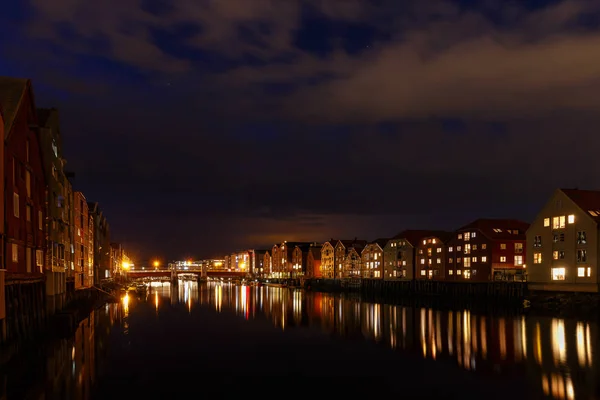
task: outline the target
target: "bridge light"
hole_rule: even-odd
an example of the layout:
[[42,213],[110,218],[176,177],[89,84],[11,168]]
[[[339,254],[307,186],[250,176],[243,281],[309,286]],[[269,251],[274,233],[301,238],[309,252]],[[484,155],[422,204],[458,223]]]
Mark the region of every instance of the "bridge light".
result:
[[158,268],[160,264],[158,260],[156,260],[153,262],[153,266],[156,268]]

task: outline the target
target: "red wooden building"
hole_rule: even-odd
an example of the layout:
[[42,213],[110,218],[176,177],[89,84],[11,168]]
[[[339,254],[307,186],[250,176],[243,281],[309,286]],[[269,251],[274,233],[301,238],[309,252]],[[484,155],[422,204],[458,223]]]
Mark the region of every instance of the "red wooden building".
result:
[[526,253],[526,234],[529,224],[523,221],[508,219],[479,219],[457,230],[448,244],[448,257],[449,269],[454,272],[447,278],[454,280],[487,281],[492,280],[521,280],[525,267]]
[[0,77],[0,102],[4,117],[4,137],[5,141],[4,154],[5,205],[4,210],[6,233],[5,245],[3,251],[6,268],[9,273],[43,273],[45,233],[45,201],[46,187],[40,148],[37,131],[37,118],[31,81],[27,79]]

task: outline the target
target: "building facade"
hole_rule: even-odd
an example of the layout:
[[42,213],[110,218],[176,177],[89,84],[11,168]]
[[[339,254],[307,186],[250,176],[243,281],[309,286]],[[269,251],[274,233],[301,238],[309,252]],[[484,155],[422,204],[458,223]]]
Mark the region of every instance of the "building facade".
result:
[[74,214],[74,281],[76,289],[91,286],[90,277],[90,269],[94,268],[89,262],[89,215],[87,202],[82,192],[78,191],[74,193],[74,205],[73,203]]
[[271,277],[275,278],[279,278],[283,277],[282,272],[282,256],[280,253],[280,244],[276,244],[272,246],[270,256],[271,254]]
[[322,245],[315,243],[309,249],[307,253],[306,266],[306,276],[309,278],[322,278],[321,261],[321,257]]
[[[358,268],[359,274],[360,276],[361,265],[361,259],[360,255],[365,246],[368,244],[366,240],[361,240],[356,239],[352,240],[338,240],[335,245],[334,260],[334,278],[347,278],[354,276],[355,268]],[[358,259],[354,259],[356,255],[358,255]]]
[[272,277],[273,272],[271,251],[267,251],[264,253],[263,262],[263,277]]
[[598,292],[598,256],[600,249],[599,231],[600,221],[600,191],[569,189],[557,189],[539,213],[527,231],[527,270],[530,289],[540,290],[590,292]]
[[260,249],[258,250],[254,250],[254,265],[253,274],[258,277],[260,277],[264,276],[265,270],[264,266],[264,262],[265,254],[269,251],[265,249]]
[[88,213],[93,217],[94,232],[93,237],[94,241],[93,245],[94,249],[94,283],[97,283],[104,279],[111,278],[111,262],[110,239],[110,232],[109,225],[97,202],[92,203],[88,203]]
[[334,279],[335,263],[335,247],[337,240],[332,239],[324,243],[323,244],[321,250],[321,263],[320,267],[321,271],[321,277],[328,279]]
[[47,295],[56,295],[64,293],[66,289],[66,281],[72,259],[71,246],[71,219],[69,213],[71,209],[70,204],[70,183],[64,171],[65,162],[62,151],[62,142],[60,129],[59,112],[55,109],[38,109],[42,154],[47,185],[46,206],[47,217],[45,222],[47,250],[46,259]]
[[383,279],[385,274],[384,270],[385,262],[385,254],[384,249],[390,239],[380,238],[366,245],[361,253],[363,270],[361,277],[373,279]]
[[529,224],[523,221],[508,219],[479,219],[458,229],[453,235],[447,246],[448,280],[463,280],[480,281],[501,280],[522,281],[525,269],[526,251],[526,234]]
[[0,103],[3,109],[5,146],[4,147],[4,179],[5,183],[4,198],[4,216],[5,228],[4,264],[8,273],[37,274],[44,274],[45,242],[45,201],[46,185],[43,168],[39,138],[37,130],[38,123],[31,81],[24,79],[0,78]]
[[254,269],[254,261],[255,259],[254,254],[254,250],[246,250],[231,254],[229,258],[229,268],[231,271],[240,272],[251,273]]
[[452,232],[439,233],[434,236],[427,236],[422,238],[416,247],[417,255],[416,275],[415,279],[445,280],[447,275],[446,252],[447,254],[446,244],[452,237]]

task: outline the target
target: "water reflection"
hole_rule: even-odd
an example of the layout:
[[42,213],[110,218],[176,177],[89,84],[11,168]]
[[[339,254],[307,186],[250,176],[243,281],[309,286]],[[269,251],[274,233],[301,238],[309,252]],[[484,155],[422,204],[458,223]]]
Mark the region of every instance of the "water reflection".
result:
[[115,304],[104,307],[93,312],[85,319],[79,323],[72,338],[55,340],[50,343],[40,343],[34,348],[27,348],[14,357],[8,365],[5,373],[0,375],[0,395],[0,399],[7,400],[14,400],[27,398],[52,399],[65,399],[86,400],[91,398],[93,386],[106,367],[103,363],[107,349],[108,336],[112,327],[121,317],[119,304]]
[[[208,307],[218,312],[231,312],[246,319],[267,318],[277,327],[283,330],[295,327],[303,327],[350,338],[359,337],[386,345],[395,350],[410,353],[417,352],[422,357],[453,364],[460,368],[482,374],[495,374],[513,379],[526,380],[536,376],[539,383],[539,397],[562,399],[587,398],[594,392],[593,347],[597,333],[596,325],[588,322],[551,318],[536,318],[520,315],[495,317],[475,314],[467,310],[442,311],[429,308],[416,308],[367,302],[354,297],[321,293],[308,293],[303,291],[276,287],[237,286],[226,282],[202,284],[192,282],[184,293],[179,285],[181,302],[191,309],[196,302],[203,307]],[[156,297],[151,297],[155,304],[159,303]]]

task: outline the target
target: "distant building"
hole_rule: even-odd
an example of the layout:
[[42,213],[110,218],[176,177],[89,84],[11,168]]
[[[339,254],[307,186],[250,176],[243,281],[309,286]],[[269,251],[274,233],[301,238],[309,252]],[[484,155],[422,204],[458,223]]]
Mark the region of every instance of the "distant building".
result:
[[332,239],[324,243],[321,249],[321,263],[320,267],[321,271],[321,276],[324,278],[330,279],[334,278],[335,268],[335,246],[339,240]]
[[323,245],[315,243],[309,247],[307,255],[306,264],[306,276],[309,278],[322,278],[321,263],[321,252]]
[[89,214],[93,217],[94,229],[94,283],[98,283],[100,280],[111,278],[111,262],[110,239],[110,232],[109,225],[97,202],[93,203],[88,202],[88,206]]
[[360,253],[368,243],[366,240],[352,239],[354,240],[338,240],[335,245],[334,273],[332,277],[336,279],[343,278],[348,278],[356,276],[356,271],[358,271],[358,275],[359,277],[362,266]]
[[38,109],[42,155],[47,183],[46,221],[47,239],[46,273],[47,279],[47,295],[57,295],[65,292],[67,278],[70,272],[72,257],[71,248],[72,242],[71,209],[71,185],[65,173],[64,168],[66,162],[63,156],[59,114],[57,109]]
[[296,278],[303,277],[307,275],[307,258],[310,247],[317,244],[315,243],[301,243],[295,245],[292,252],[292,267],[291,277]]
[[527,231],[527,266],[529,286],[534,290],[598,292],[598,271],[600,240],[600,191],[569,189],[557,189],[539,213]]
[[446,243],[452,238],[453,232],[441,232],[434,235],[423,237],[418,244],[416,248],[417,252],[416,279],[445,280],[447,276],[446,265]]
[[416,278],[417,258],[417,248],[424,238],[438,236],[445,236],[448,232],[431,230],[406,230],[401,232],[388,241],[384,249],[384,271],[385,279],[398,280],[412,280]]
[[262,276],[265,277],[272,277],[273,272],[272,259],[271,252],[267,250],[264,254],[263,261],[263,271]]
[[3,264],[9,273],[40,274],[44,273],[46,183],[44,174],[39,137],[37,130],[38,123],[31,80],[0,77],[0,105],[2,109],[4,128],[4,224],[6,228]]
[[523,280],[523,273],[525,269],[526,248],[526,234],[529,224],[522,221],[510,219],[478,219],[458,229],[448,243],[448,272],[447,279],[454,280],[486,281],[493,280]]
[[265,249],[260,249],[258,250],[254,250],[254,266],[253,273],[255,276],[262,277],[264,273],[264,261],[265,255],[269,251]]
[[389,239],[380,238],[366,245],[361,253],[363,270],[362,273],[362,277],[367,278],[383,279],[384,275],[384,267],[385,263],[384,250],[386,245],[389,241]]
[[78,191],[74,193],[74,205],[73,203],[74,215],[74,281],[76,289],[92,285],[93,283],[90,279],[93,275],[93,257],[90,265],[89,250],[89,237],[90,231],[89,227],[90,221],[87,202],[83,193]]

